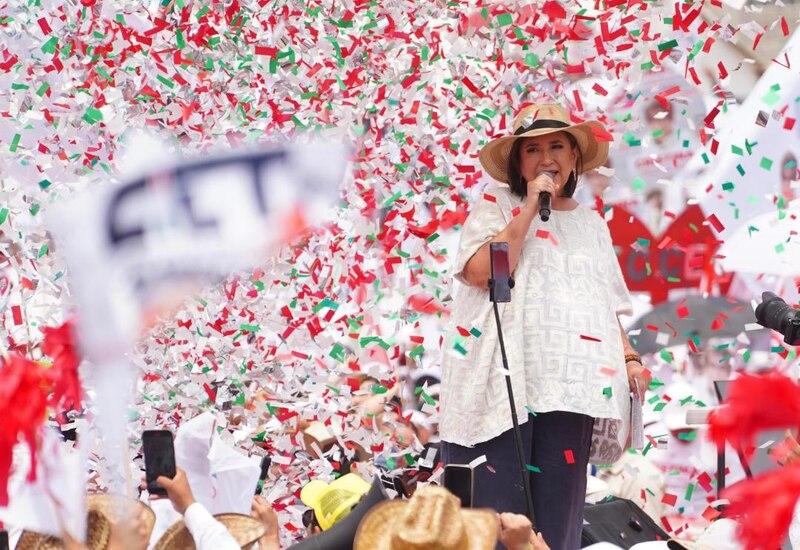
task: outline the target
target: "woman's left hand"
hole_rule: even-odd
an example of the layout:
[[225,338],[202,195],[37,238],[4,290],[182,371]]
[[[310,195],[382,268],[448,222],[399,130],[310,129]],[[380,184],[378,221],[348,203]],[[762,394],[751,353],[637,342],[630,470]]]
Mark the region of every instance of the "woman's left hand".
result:
[[[646,390],[649,388],[652,376],[650,371],[642,365],[640,361],[631,360],[626,363],[626,367],[630,390],[632,392],[638,394],[641,402],[644,402]],[[638,392],[637,389],[637,381],[638,383]]]

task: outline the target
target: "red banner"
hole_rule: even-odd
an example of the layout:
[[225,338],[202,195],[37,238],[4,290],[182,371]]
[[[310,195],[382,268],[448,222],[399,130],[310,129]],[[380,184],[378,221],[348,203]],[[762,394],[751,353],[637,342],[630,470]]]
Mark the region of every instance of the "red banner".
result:
[[712,262],[714,254],[722,243],[708,225],[704,225],[705,217],[699,205],[691,205],[686,208],[660,236],[654,236],[643,222],[623,207],[612,206],[613,216],[608,224],[625,280],[631,292],[650,292],[653,305],[667,300],[669,290],[679,288],[702,288],[709,291],[714,284],[719,285],[720,293],[725,294],[731,282],[732,274],[715,275]]

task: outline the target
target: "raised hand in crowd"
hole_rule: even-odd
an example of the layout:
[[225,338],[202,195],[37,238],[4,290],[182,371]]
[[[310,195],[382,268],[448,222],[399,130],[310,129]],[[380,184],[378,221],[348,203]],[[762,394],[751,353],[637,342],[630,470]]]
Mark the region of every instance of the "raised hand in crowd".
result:
[[511,513],[498,513],[499,527],[498,541],[502,543],[508,550],[530,550],[531,546],[535,550],[550,550],[540,533],[538,534],[533,531],[530,519],[523,515]]
[[184,515],[187,508],[195,502],[188,479],[184,470],[180,468],[176,468],[176,474],[174,478],[169,478],[165,476],[160,476],[156,479],[156,483],[167,491],[167,494],[174,508],[179,514]]
[[279,524],[277,514],[269,502],[263,496],[257,495],[253,498],[251,510],[251,515],[265,526],[265,532],[258,542],[260,550],[280,550]]

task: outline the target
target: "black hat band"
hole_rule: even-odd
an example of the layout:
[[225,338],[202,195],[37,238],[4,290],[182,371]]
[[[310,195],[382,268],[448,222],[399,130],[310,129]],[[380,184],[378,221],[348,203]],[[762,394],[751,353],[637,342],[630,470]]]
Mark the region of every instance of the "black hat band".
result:
[[544,119],[536,120],[528,126],[520,126],[514,133],[514,135],[519,135],[534,130],[545,128],[563,128],[571,126],[563,121]]

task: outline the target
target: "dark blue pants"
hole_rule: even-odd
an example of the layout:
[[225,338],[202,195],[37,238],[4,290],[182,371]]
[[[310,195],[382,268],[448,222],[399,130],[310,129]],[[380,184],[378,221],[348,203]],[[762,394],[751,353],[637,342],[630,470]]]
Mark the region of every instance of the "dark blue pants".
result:
[[[586,477],[593,422],[591,417],[575,413],[557,411],[528,416],[528,421],[520,425],[525,462],[539,470],[529,472],[537,530],[541,531],[545,540],[552,550],[579,550],[586,488]],[[512,429],[495,438],[472,447],[466,447],[446,442],[442,443],[442,457],[445,464],[467,464],[484,455],[487,461],[474,469],[474,508],[488,507],[500,512],[527,513]]]

